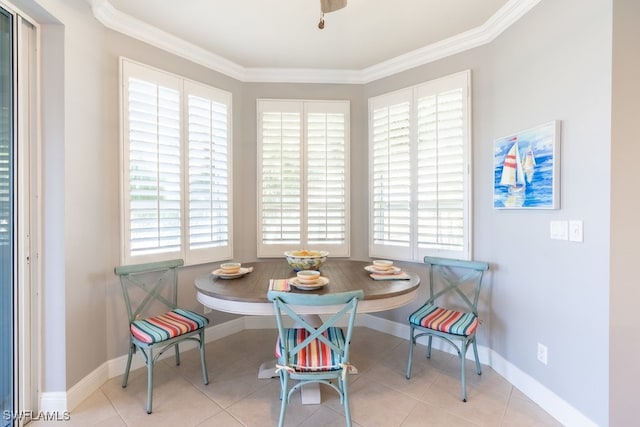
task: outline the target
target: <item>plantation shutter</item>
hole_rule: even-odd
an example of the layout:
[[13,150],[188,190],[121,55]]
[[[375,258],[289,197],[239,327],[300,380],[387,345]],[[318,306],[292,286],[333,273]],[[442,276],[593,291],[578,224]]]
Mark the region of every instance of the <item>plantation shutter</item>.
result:
[[[229,115],[230,95],[191,83],[185,83],[185,90],[187,94],[188,116],[188,194],[189,198],[188,235],[189,248],[194,261],[201,259],[202,263],[212,256],[217,257],[210,252],[231,246],[229,230],[231,226],[230,205],[230,153],[229,138],[230,130]],[[218,257],[222,257],[226,249]]]
[[394,95],[388,104],[374,107],[372,121],[371,207],[373,244],[387,247],[396,253],[407,253],[411,242],[411,160],[411,92],[405,91]]
[[418,229],[417,236],[419,248],[452,251],[460,251],[464,249],[465,227],[465,168],[466,162],[464,142],[465,130],[463,88],[455,88],[419,98],[417,110],[418,144]]
[[131,264],[181,258],[190,265],[232,258],[231,165],[230,139],[231,131],[231,94],[121,58],[122,92],[122,152],[123,169],[122,192],[122,263]]
[[470,71],[465,71],[454,75],[392,93],[369,99],[370,189],[371,196],[370,219],[370,256],[421,261],[427,255],[467,259],[471,256],[470,243],[471,180],[470,169],[469,107]]
[[258,100],[259,216],[258,256],[281,256],[283,251],[303,248],[329,251],[332,255],[347,256],[349,252],[348,175],[348,163],[349,103],[343,102]]
[[181,252],[181,196],[180,97],[179,82],[169,78],[164,83],[156,83],[132,77],[127,79],[128,153],[128,179],[126,183],[128,190],[124,193],[129,195],[129,210],[128,237],[125,242],[129,246],[127,252],[132,256],[140,256],[159,252],[176,253]]
[[332,109],[332,105],[316,104],[307,105],[307,151],[306,156],[307,214],[308,244],[310,248],[324,247],[326,245],[342,245],[346,241],[347,221],[347,167],[346,162],[347,156],[345,138],[347,131],[347,116],[344,111],[343,104],[333,104],[333,111],[325,112]]
[[296,248],[301,245],[302,231],[302,183],[300,177],[302,166],[302,115],[297,103],[264,103],[261,118],[261,184],[259,188],[261,196],[261,237],[262,245],[283,245],[287,248]]

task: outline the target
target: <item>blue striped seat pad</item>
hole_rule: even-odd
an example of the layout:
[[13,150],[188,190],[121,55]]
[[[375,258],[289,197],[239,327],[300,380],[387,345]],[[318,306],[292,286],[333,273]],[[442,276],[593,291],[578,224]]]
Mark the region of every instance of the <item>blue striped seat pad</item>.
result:
[[209,322],[207,318],[191,311],[177,308],[158,316],[136,320],[130,324],[130,328],[131,334],[138,340],[145,343],[154,343],[163,341],[197,330],[206,326]]
[[439,307],[433,304],[426,304],[409,316],[409,322],[414,325],[425,328],[456,335],[465,336],[471,335],[476,331],[478,324],[477,316],[472,313],[456,311]]
[[[329,346],[317,339],[315,339],[304,348],[294,355],[290,356],[288,365],[297,371],[305,372],[318,371],[328,371],[341,369],[340,364],[343,360],[341,355]],[[284,334],[288,349],[292,349],[297,345],[305,340],[310,334],[306,329],[300,328],[286,328]],[[326,337],[340,349],[345,349],[345,338],[342,329],[338,327],[330,327],[322,334]],[[276,345],[276,356],[280,362],[283,362],[283,355],[284,350],[281,339],[279,338]]]

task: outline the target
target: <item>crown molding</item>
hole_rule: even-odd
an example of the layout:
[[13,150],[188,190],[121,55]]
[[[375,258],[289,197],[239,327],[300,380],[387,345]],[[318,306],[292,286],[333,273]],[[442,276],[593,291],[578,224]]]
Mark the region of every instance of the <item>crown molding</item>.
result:
[[93,13],[97,20],[108,28],[144,42],[243,82],[302,83],[341,84],[364,84],[474,48],[491,42],[542,0],[510,0],[482,25],[465,32],[360,70],[287,68],[257,68],[245,67],[139,20],[118,10],[107,0],[90,0]]
[[248,82],[292,83],[308,83],[331,84],[362,84],[362,72],[358,70],[330,69],[281,68],[246,68],[243,81]]
[[236,79],[244,81],[245,68],[229,60],[148,24],[122,12],[112,6],[108,0],[90,0],[92,11],[97,20],[108,28],[166,51]]

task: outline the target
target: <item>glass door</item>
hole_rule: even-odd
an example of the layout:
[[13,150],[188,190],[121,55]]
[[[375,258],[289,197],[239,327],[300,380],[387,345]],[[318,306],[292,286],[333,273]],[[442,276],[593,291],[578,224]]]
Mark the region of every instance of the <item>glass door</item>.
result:
[[13,418],[11,414],[15,411],[14,393],[15,379],[14,340],[15,320],[14,305],[14,225],[14,89],[13,66],[13,41],[12,16],[0,7],[0,398],[2,414],[0,426],[9,426],[13,424]]

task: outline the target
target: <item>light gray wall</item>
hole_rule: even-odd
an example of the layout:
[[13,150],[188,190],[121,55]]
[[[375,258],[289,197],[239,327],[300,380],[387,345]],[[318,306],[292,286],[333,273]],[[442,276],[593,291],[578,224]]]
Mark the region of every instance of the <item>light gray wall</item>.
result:
[[[44,361],[45,391],[66,390],[107,361],[126,353],[126,322],[118,284],[112,270],[119,257],[119,218],[118,55],[122,55],[230,91],[234,101],[234,146],[235,250],[238,261],[255,260],[255,192],[256,98],[350,99],[352,119],[352,258],[367,259],[367,98],[465,69],[473,70],[474,257],[492,263],[483,298],[483,310],[488,314],[479,340],[600,425],[608,424],[608,341],[609,243],[610,151],[611,0],[542,2],[491,44],[366,85],[244,84],[99,26],[83,0],[41,0],[64,25],[64,157],[51,157],[55,164],[45,165],[57,180],[64,167],[64,187],[53,194],[64,199],[65,220],[47,219],[45,237],[54,237],[57,225],[64,230],[64,270],[44,283],[65,281],[49,289],[64,292],[66,308],[44,303],[58,321],[64,316],[64,332],[46,323],[42,334],[64,334],[66,367],[52,343],[45,345],[45,356],[58,355],[54,362]],[[496,138],[555,119],[562,120],[561,210],[499,211],[492,210],[492,144]],[[549,221],[553,219],[583,219],[586,239],[582,244],[549,240]],[[212,268],[211,264],[183,270],[181,300],[198,309],[192,278]],[[549,346],[549,364],[545,366],[536,361],[536,342]],[[382,315],[403,322],[410,307]],[[86,341],[104,328],[105,343]],[[229,316],[219,313],[212,317],[215,323],[227,320]],[[45,259],[56,261],[55,254],[44,254]],[[45,111],[45,118],[61,113]]]
[[[491,128],[475,137],[485,171],[492,156],[491,140],[554,119],[562,120],[561,151],[561,209],[553,211],[496,211],[491,209],[491,178],[486,175],[479,176],[476,204],[476,257],[495,263],[491,293],[491,327],[489,347],[572,405],[599,425],[606,425],[608,417],[608,354],[605,350],[608,340],[608,290],[610,167],[611,2],[607,1],[564,0],[560,2],[543,1],[491,45],[491,80],[485,97],[491,98]],[[549,240],[549,221],[555,219],[584,221],[584,243]],[[536,342],[544,343],[549,348],[549,362],[546,367],[536,360]]]
[[42,45],[43,50],[42,61],[43,78],[42,82],[43,92],[41,96],[43,108],[50,113],[43,114],[41,122],[43,131],[41,157],[46,160],[43,170],[42,195],[41,199],[43,220],[41,264],[42,268],[40,291],[41,318],[42,322],[41,381],[44,391],[66,391],[65,310],[65,295],[66,291],[64,271],[65,260],[64,239],[64,204],[59,202],[64,199],[64,68],[63,60],[64,30],[61,25],[47,24],[42,27],[43,36]]
[[103,78],[102,61],[103,51],[94,47],[103,45],[102,28],[97,25],[87,4],[80,0],[39,2],[20,0],[15,4],[42,25],[42,117],[41,154],[42,246],[39,255],[42,270],[39,294],[42,328],[41,392],[62,392],[105,361],[106,341],[91,339],[101,332],[106,321],[104,298],[105,271],[111,262],[110,240],[103,234],[108,220],[104,208],[104,187],[105,172],[103,163],[104,141],[102,134],[102,106],[98,101]]
[[640,239],[640,228],[638,224],[638,213],[640,202],[636,162],[640,157],[640,145],[638,141],[638,121],[640,114],[638,103],[640,96],[640,27],[638,23],[640,16],[640,3],[636,0],[614,0],[613,5],[613,55],[611,186],[611,252],[609,350],[610,391],[609,395],[610,409],[609,425],[614,426],[628,426],[638,424],[638,407],[637,394],[640,366],[637,362],[637,356],[640,352],[638,337],[637,303],[640,299],[640,287],[638,283],[638,243]]
[[242,176],[238,182],[242,190],[239,195],[241,204],[235,212],[236,227],[235,252],[240,260],[255,260],[257,255],[256,243],[257,239],[257,199],[256,188],[257,119],[256,110],[257,100],[261,98],[294,99],[350,100],[351,130],[350,140],[351,150],[350,158],[351,172],[351,258],[367,259],[366,245],[368,216],[367,205],[367,143],[366,126],[361,125],[366,122],[366,101],[363,98],[361,85],[302,84],[279,84],[249,83],[244,85],[242,126],[245,132],[240,159],[236,158],[236,166],[242,170]]
[[[492,267],[485,286],[480,310],[488,315],[479,333],[478,343],[491,349],[565,400],[599,425],[606,425],[608,417],[608,353],[601,348],[608,342],[608,285],[610,168],[610,113],[611,3],[606,1],[565,0],[561,2],[543,1],[491,44],[369,84],[364,91],[368,97],[464,69],[472,69],[473,99],[474,259],[491,262]],[[494,210],[492,206],[493,170],[493,140],[547,122],[553,120],[562,120],[561,151],[561,210]],[[576,219],[584,220],[584,243],[550,240],[549,221]],[[537,342],[548,346],[549,362],[547,367],[536,360]],[[414,305],[383,315],[391,320],[404,321]]]
[[[119,262],[120,209],[119,136],[119,57],[125,57],[189,79],[216,87],[232,93],[233,124],[232,122],[233,152],[235,159],[249,157],[243,147],[245,136],[243,121],[244,114],[242,101],[243,85],[238,81],[139,41],[110,30],[105,30],[105,44],[101,47],[105,54],[104,63],[104,89],[100,100],[104,106],[104,119],[108,125],[105,130],[105,135],[108,141],[109,149],[105,156],[109,164],[107,193],[110,201],[107,207],[111,218],[109,239],[113,247],[113,262],[111,269]],[[106,334],[107,340],[107,360],[126,354],[128,342],[128,322],[119,282],[111,273],[107,278],[106,298],[107,310]],[[202,305],[197,302],[194,281],[197,276],[213,270],[213,264],[183,268],[179,277],[181,285],[178,298],[182,306],[202,313]],[[245,178],[241,161],[236,160],[233,171],[234,199],[244,198],[243,187],[237,183]],[[215,311],[207,315],[214,325],[237,317],[224,313]],[[241,231],[244,225],[235,218],[235,232]],[[234,243],[237,253],[238,243]]]

